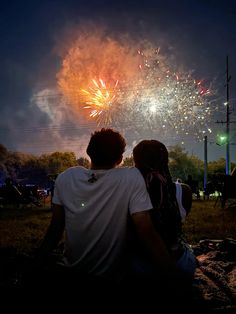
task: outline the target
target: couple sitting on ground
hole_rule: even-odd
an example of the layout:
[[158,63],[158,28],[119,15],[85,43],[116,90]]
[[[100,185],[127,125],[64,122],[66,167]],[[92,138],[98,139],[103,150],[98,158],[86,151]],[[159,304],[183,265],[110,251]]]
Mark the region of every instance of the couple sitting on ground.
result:
[[[186,215],[182,206],[182,218],[176,198],[176,188],[172,180],[168,167],[168,153],[165,145],[155,140],[145,140],[141,142],[134,148],[133,153],[135,167],[116,168],[122,160],[126,144],[125,139],[117,132],[111,129],[102,129],[93,133],[87,148],[87,153],[91,160],[91,169],[86,169],[82,167],[72,167],[57,176],[54,192],[51,223],[39,250],[38,263],[43,266],[48,255],[57,246],[65,230],[63,264],[71,269],[76,270],[76,274],[86,275],[114,282],[120,283],[128,278],[162,278],[176,273],[183,279],[192,280],[195,268],[195,258],[191,250],[182,238],[182,222]],[[191,199],[189,204],[185,204],[187,212],[191,209]]]

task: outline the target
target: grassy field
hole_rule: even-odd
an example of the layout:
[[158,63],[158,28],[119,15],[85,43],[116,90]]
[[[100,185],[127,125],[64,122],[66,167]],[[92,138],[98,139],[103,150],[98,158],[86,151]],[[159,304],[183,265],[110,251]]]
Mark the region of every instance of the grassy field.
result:
[[[31,254],[39,245],[49,224],[51,215],[50,204],[49,202],[44,206],[39,208],[35,207],[26,207],[18,209],[12,207],[6,208],[0,208],[0,249],[13,249],[15,253],[24,254]],[[195,244],[200,240],[208,238],[209,239],[217,239],[232,238],[236,239],[236,207],[233,207],[222,209],[219,202],[215,205],[215,200],[193,200],[192,209],[185,223],[184,228],[185,237],[190,244]]]
[[223,209],[221,207],[220,201],[216,202],[213,198],[212,200],[193,200],[192,208],[190,213],[185,222],[184,227],[184,231],[187,241],[192,244],[195,244],[199,242],[199,240],[206,239],[217,239],[232,238],[236,239],[236,206],[228,206],[229,204]]
[[40,242],[44,235],[46,231],[50,221],[51,215],[50,203],[48,202],[42,207],[35,207],[34,205],[31,207],[22,207],[18,209],[13,207],[4,208],[0,208],[0,249],[4,249],[11,248],[15,250],[17,254],[29,254],[39,247]]

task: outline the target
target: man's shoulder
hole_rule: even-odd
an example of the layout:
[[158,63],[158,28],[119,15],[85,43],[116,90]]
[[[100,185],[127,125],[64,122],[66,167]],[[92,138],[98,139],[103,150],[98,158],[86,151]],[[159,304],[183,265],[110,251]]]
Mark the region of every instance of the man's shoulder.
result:
[[127,174],[129,176],[140,176],[141,174],[139,170],[135,167],[122,167],[120,168],[115,168],[114,170],[118,173],[123,174]]
[[143,181],[144,181],[143,177],[139,170],[135,167],[124,167],[120,168],[116,168],[114,169],[114,173],[116,177],[120,177],[127,182],[132,182],[132,183],[136,182],[138,184]]
[[74,174],[78,175],[83,173],[87,173],[88,171],[88,169],[81,166],[73,166],[75,167],[70,167],[65,170],[61,173],[60,173],[58,177],[59,179],[61,178],[70,177],[68,176],[73,176]]

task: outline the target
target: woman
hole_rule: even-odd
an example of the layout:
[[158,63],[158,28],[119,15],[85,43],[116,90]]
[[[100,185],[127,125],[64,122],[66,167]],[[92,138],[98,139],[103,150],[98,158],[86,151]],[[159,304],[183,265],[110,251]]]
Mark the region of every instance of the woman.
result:
[[[186,242],[183,240],[182,225],[186,215],[190,209],[191,203],[187,202],[182,202],[182,208],[185,212],[185,216],[180,210],[176,197],[176,192],[181,193],[180,187],[173,183],[169,170],[168,163],[168,152],[164,144],[156,140],[143,140],[133,148],[133,154],[135,166],[139,169],[143,176],[153,205],[153,209],[151,214],[153,222],[157,230],[160,234],[168,249],[171,255],[176,260],[176,266],[180,273],[188,279],[193,279],[196,266],[196,261],[193,252]],[[183,197],[186,192],[186,185],[183,189]],[[183,204],[187,204],[188,208],[184,209]],[[179,201],[182,197],[179,194]]]

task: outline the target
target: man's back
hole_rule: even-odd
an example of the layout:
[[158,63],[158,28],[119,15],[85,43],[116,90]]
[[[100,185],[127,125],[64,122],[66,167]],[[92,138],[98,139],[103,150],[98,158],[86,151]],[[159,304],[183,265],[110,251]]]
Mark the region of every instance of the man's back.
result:
[[146,210],[150,209],[151,205],[146,197],[145,185],[143,178],[136,168],[115,168],[107,170],[89,170],[82,167],[73,167],[61,174],[56,181],[53,203],[63,206],[65,210],[66,242],[66,263],[69,265],[77,265],[78,271],[85,273],[111,277],[113,273],[119,274],[124,267],[123,262],[125,248],[124,246],[127,242],[128,214],[142,210]]
[[57,245],[65,232],[65,260],[68,266],[74,266],[72,272],[76,271],[85,276],[89,275],[101,279],[106,278],[117,281],[122,280],[122,274],[126,273],[123,263],[126,252],[128,225],[131,219],[136,235],[149,253],[155,264],[156,271],[162,275],[173,271],[173,263],[165,246],[160,236],[156,231],[151,219],[150,212],[152,206],[143,177],[136,168],[115,168],[121,163],[126,143],[121,134],[111,129],[102,129],[92,134],[86,151],[91,160],[91,171],[81,167],[71,168],[60,174],[56,180],[52,208],[52,216],[50,224],[40,247],[35,267],[42,267],[47,261],[48,256]]

